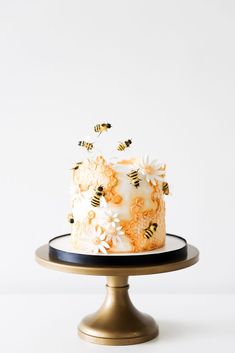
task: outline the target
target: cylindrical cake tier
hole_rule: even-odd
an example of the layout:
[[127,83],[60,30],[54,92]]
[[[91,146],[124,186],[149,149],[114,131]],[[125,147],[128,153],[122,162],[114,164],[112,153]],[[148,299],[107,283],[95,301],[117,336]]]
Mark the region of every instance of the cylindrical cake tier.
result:
[[136,252],[152,250],[164,246],[166,233],[165,226],[165,210],[164,195],[162,187],[162,182],[149,180],[139,173],[138,165],[135,158],[127,160],[121,160],[114,163],[108,163],[101,155],[93,159],[87,159],[80,163],[78,168],[73,170],[73,180],[71,214],[73,221],[71,233],[73,246],[83,252],[94,253],[100,252],[105,253]]

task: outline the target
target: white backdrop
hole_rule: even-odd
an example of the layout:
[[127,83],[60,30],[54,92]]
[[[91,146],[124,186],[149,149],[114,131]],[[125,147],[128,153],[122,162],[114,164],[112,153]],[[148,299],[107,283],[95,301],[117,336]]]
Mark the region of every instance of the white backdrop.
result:
[[235,292],[234,261],[235,234],[234,229],[235,170],[234,161],[234,116],[235,52],[234,48],[235,8],[233,1],[181,1],[109,1],[61,1],[49,0],[34,1],[0,0],[0,58],[1,180],[0,189],[1,215],[0,292],[72,292],[103,292],[103,278],[71,275],[47,270],[37,265],[34,260],[34,250],[54,236],[69,232],[69,226],[66,220],[69,202],[70,166],[81,157],[77,143],[97,122],[108,121],[113,125],[113,138],[118,141],[123,136],[133,137],[133,154],[144,152],[167,162],[169,179],[173,195],[167,199],[167,232],[184,236],[200,249],[200,262],[191,268],[176,272],[146,277],[133,277],[129,280],[137,292]]

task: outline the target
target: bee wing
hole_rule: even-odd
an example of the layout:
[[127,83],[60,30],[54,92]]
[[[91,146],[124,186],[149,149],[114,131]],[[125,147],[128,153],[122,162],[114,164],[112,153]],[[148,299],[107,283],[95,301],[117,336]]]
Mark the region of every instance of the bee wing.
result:
[[104,196],[103,195],[100,199],[100,207],[106,208],[107,206],[107,202]]

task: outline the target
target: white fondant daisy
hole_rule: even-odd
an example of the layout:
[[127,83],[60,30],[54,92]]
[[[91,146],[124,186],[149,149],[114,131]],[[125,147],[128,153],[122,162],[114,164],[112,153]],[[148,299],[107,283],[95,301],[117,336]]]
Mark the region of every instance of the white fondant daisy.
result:
[[105,250],[110,248],[109,244],[105,241],[106,235],[105,233],[102,233],[102,231],[100,227],[96,230],[94,227],[94,230],[91,235],[91,240],[93,244],[92,249],[93,247],[93,253],[96,253],[101,252],[105,254],[107,253],[107,250]]
[[101,217],[102,217],[101,222],[101,224],[104,228],[109,229],[110,227],[114,228],[119,224],[120,220],[118,217],[118,213],[114,212],[110,209],[106,207],[103,208],[103,213]]
[[122,228],[123,227],[119,226],[115,228],[111,228],[107,230],[106,231],[106,239],[107,241],[112,240],[113,245],[116,246],[118,241],[119,243],[122,239],[121,238],[124,234],[123,230],[122,232]]
[[150,162],[148,154],[136,160],[135,163],[136,167],[139,169],[139,173],[146,178],[147,182],[151,181],[153,185],[156,185],[157,180],[158,181],[164,181],[165,175],[165,168],[164,164],[159,162],[156,160],[154,160]]

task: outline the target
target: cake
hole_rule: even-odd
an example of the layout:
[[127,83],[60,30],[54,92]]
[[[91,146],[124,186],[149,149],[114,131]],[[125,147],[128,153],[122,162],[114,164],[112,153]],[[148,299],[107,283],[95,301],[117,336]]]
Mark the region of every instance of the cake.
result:
[[[79,141],[79,145],[87,150],[87,157],[76,163],[72,170],[71,204],[68,218],[71,225],[71,243],[73,248],[82,253],[95,254],[130,253],[149,251],[163,247],[165,243],[166,234],[165,225],[165,208],[164,195],[169,194],[168,184],[165,180],[166,166],[155,160],[151,161],[147,155],[125,158],[126,149],[131,149],[132,140],[126,139],[116,145],[116,158],[107,158],[98,153],[93,154],[94,143]],[[104,132],[111,128],[111,124],[99,124],[94,127],[95,133],[99,132],[99,136]]]

